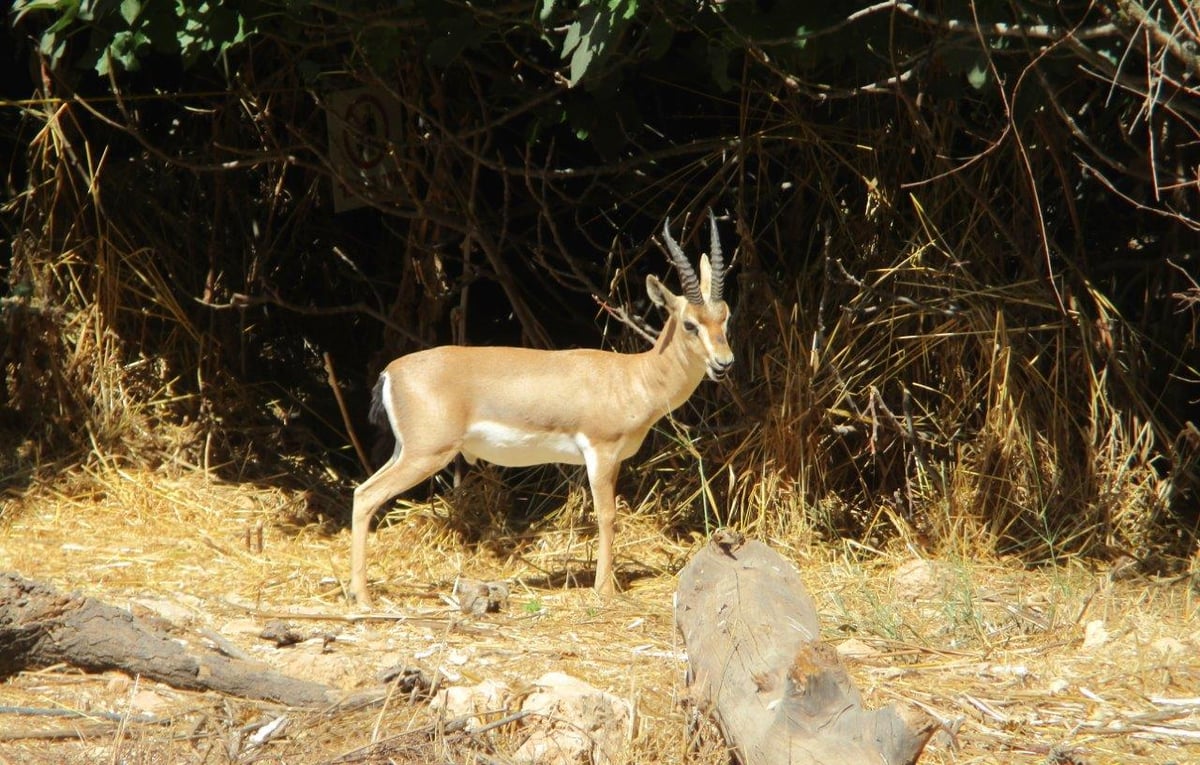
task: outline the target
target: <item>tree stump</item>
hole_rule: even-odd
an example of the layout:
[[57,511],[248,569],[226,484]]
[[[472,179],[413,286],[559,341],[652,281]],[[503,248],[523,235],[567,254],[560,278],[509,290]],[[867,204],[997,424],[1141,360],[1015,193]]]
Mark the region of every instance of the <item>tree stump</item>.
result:
[[713,539],[680,573],[675,616],[689,656],[689,694],[702,710],[713,717],[742,765],[797,765],[842,762],[916,763],[938,722],[913,705],[894,705],[868,712],[833,648],[819,642],[816,609],[792,564],[760,541],[747,541],[737,532],[718,530]]
[[246,698],[272,701],[295,707],[321,706],[339,701],[340,693],[322,684],[285,676],[260,664],[209,653],[193,653],[180,642],[143,624],[127,611],[88,597],[61,593],[47,585],[0,572],[0,679],[25,669],[64,663],[89,671],[118,670],[187,690],[210,690]]

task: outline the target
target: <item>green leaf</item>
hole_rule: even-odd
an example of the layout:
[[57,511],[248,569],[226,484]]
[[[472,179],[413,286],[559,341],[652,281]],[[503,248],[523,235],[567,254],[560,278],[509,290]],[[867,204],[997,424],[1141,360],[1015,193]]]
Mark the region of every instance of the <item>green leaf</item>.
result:
[[571,59],[570,68],[569,80],[572,87],[579,83],[586,73],[592,62],[594,57],[594,53],[591,47],[585,44],[581,44],[576,50]]
[[116,33],[106,51],[106,55],[101,56],[97,63],[96,69],[98,74],[107,75],[112,64],[119,64],[121,69],[128,71],[136,71],[139,67],[139,52],[148,45],[148,38],[140,31],[123,30]]
[[637,0],[608,0],[608,9],[611,15],[618,17],[626,21],[632,19],[636,14],[638,6]]
[[120,15],[129,25],[133,25],[142,11],[142,3],[138,0],[122,0],[120,7]]
[[102,20],[111,15],[114,4],[111,0],[81,0],[78,4],[78,18],[87,21],[91,21]]
[[50,63],[51,67],[56,67],[59,61],[65,52],[66,48],[67,40],[51,33],[42,36],[39,46],[39,51],[46,56]]
[[61,17],[46,30],[51,34],[56,34],[69,28],[76,18],[74,9]]
[[567,32],[564,38],[561,53],[560,55],[564,58],[568,55],[578,46],[583,35],[582,28],[582,22],[578,20],[568,27]]
[[966,75],[968,83],[976,90],[982,90],[985,86],[989,78],[989,70],[980,64],[977,64],[969,70]]
[[65,18],[68,23],[78,15],[79,9],[79,0],[16,0],[11,8],[14,15],[13,23],[15,27],[28,13],[40,11],[56,11],[63,15],[56,24],[62,24]]
[[[592,68],[594,63],[602,59],[609,51],[610,41],[615,38],[614,31],[614,16],[611,5],[588,5],[580,8],[578,18],[568,29],[563,46],[563,56],[570,54],[569,81],[571,87],[577,85]],[[615,21],[625,24],[618,16]]]

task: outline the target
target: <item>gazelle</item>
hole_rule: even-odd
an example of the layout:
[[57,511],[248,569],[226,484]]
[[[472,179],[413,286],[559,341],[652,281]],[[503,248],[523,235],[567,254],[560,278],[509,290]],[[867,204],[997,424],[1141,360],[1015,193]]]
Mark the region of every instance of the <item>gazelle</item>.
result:
[[735,359],[725,334],[730,310],[722,298],[725,270],[715,218],[710,211],[711,258],[701,255],[699,278],[664,222],[663,237],[685,293],[677,296],[651,274],[645,284],[650,299],[669,314],[653,349],[629,354],[590,349],[548,351],[523,348],[442,346],[406,355],[391,362],[380,375],[373,394],[371,421],[389,425],[397,443],[391,460],[355,489],[353,502],[350,595],[363,607],[368,607],[366,550],[370,521],[382,504],[444,468],[460,453],[471,463],[478,459],[509,467],[554,463],[585,464],[598,523],[598,551],[594,588],[604,596],[613,592],[613,547],[616,514],[615,485],[620,463],[637,451],[653,424],[687,400],[705,375],[719,381]]

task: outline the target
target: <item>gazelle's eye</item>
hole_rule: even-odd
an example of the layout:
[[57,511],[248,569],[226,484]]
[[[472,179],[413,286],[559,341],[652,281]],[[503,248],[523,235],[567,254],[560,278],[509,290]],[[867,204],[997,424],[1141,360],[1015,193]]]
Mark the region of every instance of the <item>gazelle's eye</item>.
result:
[[697,333],[699,329],[698,325],[694,322],[690,320],[683,320],[683,327],[688,333],[695,334]]

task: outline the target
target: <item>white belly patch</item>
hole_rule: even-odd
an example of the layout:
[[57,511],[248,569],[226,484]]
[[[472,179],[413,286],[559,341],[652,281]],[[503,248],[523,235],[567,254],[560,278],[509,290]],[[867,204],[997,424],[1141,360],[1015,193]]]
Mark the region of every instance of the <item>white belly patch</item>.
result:
[[529,431],[490,421],[481,421],[470,425],[463,442],[462,451],[467,460],[482,459],[497,465],[509,467],[522,467],[550,463],[585,464],[584,455],[574,435],[561,433]]

